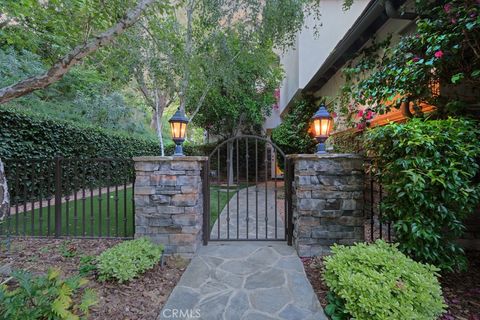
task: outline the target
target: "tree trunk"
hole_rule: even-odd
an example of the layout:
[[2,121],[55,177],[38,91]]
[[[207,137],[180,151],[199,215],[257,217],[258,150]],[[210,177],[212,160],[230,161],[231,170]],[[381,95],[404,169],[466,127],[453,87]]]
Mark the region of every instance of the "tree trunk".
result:
[[157,98],[156,105],[154,113],[155,115],[155,124],[157,136],[159,140],[159,141],[161,156],[165,156],[164,144],[163,139],[162,129],[162,125],[159,107],[159,102]]
[[0,158],[0,221],[8,214],[9,206],[9,196],[7,184],[7,180],[5,175],[5,171],[3,163]]
[[128,11],[122,19],[115,25],[106,31],[87,42],[76,47],[57,62],[45,73],[41,75],[28,78],[17,83],[0,89],[0,105],[14,99],[23,96],[36,90],[45,88],[59,80],[75,65],[81,61],[85,57],[94,52],[101,47],[110,43],[113,39],[135,23],[147,6],[156,0],[140,0],[136,7]]

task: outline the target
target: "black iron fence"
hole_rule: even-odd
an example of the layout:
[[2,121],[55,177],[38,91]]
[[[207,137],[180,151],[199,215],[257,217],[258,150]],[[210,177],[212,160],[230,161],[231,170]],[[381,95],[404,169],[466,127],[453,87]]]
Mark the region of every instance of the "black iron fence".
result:
[[373,173],[371,169],[372,161],[367,161],[365,165],[366,171],[364,193],[364,216],[366,217],[365,224],[365,241],[372,242],[378,239],[382,239],[391,242],[394,237],[392,231],[392,223],[382,212],[381,204],[384,194],[383,188],[378,176]]
[[43,237],[47,236],[64,237],[112,237],[129,238],[133,236],[134,230],[134,201],[133,197],[135,173],[132,159],[112,158],[62,158],[58,157],[51,159],[3,159],[9,188],[11,206],[6,218],[0,225],[0,236],[28,236]]

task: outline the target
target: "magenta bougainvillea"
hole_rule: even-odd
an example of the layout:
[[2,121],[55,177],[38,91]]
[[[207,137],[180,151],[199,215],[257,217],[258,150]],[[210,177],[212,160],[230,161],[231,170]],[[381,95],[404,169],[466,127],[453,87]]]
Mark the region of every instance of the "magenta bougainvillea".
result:
[[[362,50],[343,70],[346,82],[341,95],[342,113],[351,125],[360,129],[368,127],[369,115],[387,113],[393,108],[398,108],[405,102],[411,103],[414,116],[422,116],[419,106],[423,103],[436,106],[439,117],[462,114],[469,103],[477,101],[480,95],[466,97],[459,94],[459,87],[480,88],[480,0],[455,0],[446,2],[426,1],[416,0],[416,10],[419,15],[416,32],[410,35],[402,36],[397,44],[392,44],[390,37],[382,41],[376,41],[370,46]],[[358,113],[367,106],[372,113],[368,114],[368,110]]]

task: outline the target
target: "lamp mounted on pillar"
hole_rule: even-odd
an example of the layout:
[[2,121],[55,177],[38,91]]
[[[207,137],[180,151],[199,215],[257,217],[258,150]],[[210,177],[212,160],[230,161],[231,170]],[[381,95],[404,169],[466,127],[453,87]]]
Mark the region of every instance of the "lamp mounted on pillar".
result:
[[333,119],[327,110],[324,104],[322,103],[317,111],[312,118],[313,122],[313,129],[316,139],[318,143],[317,148],[317,154],[326,154],[325,142],[329,135],[333,125]]
[[171,128],[172,139],[176,145],[174,156],[184,156],[183,151],[182,145],[185,140],[186,130],[189,120],[186,116],[184,112],[179,108],[172,117],[169,121]]

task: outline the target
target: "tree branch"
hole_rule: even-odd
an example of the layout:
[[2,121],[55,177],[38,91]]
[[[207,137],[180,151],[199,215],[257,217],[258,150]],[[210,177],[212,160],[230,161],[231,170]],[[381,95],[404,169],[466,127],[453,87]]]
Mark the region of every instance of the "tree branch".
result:
[[212,83],[212,81],[210,81],[207,85],[202,94],[196,106],[196,108],[192,114],[191,115],[189,121],[192,122],[194,118],[199,111],[202,106],[207,95],[211,87]]
[[115,25],[106,31],[85,43],[76,47],[53,65],[46,73],[28,78],[10,86],[0,89],[0,104],[4,103],[37,90],[42,89],[61,79],[68,71],[82,59],[101,47],[106,45],[111,42],[114,38],[122,33],[128,28],[134,24],[148,5],[157,0],[140,0],[136,7],[128,11],[122,19]]

